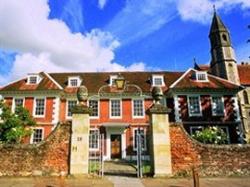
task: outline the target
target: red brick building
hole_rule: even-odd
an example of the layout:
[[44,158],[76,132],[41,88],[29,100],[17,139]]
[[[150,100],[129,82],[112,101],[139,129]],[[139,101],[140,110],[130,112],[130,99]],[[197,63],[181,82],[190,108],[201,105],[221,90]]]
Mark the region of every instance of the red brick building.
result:
[[[0,92],[6,102],[14,111],[16,106],[22,105],[29,110],[32,115],[36,120],[38,125],[35,130],[29,141],[31,143],[36,143],[46,138],[59,122],[68,121],[72,119],[71,109],[78,103],[76,93],[79,86],[84,85],[88,91],[88,104],[93,110],[90,119],[91,128],[90,132],[90,136],[94,136],[95,133],[104,133],[105,139],[105,158],[108,159],[116,157],[120,158],[133,159],[136,147],[135,135],[139,128],[144,135],[143,148],[147,153],[148,147],[148,138],[147,133],[149,125],[149,118],[145,111],[153,104],[151,92],[153,87],[157,86],[161,87],[164,93],[163,105],[167,105],[171,110],[170,117],[170,121],[182,122],[187,131],[191,134],[207,126],[218,126],[225,130],[228,135],[228,142],[233,143],[238,143],[237,130],[240,124],[240,119],[238,106],[236,96],[237,92],[241,89],[240,86],[226,80],[210,75],[203,71],[199,71],[190,69],[185,72],[124,72],[94,73],[52,73],[48,74],[43,72],[35,74],[30,74],[26,77],[22,79],[3,87]],[[91,151],[98,150],[98,139],[90,144]],[[123,80],[125,84],[120,89],[117,80]]]

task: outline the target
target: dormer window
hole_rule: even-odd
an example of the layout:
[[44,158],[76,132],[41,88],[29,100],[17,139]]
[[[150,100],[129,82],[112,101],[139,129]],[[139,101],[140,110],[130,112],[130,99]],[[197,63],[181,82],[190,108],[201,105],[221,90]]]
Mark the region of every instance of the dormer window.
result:
[[164,79],[163,75],[153,75],[152,78],[152,86],[165,86]]
[[115,84],[115,80],[116,80],[118,76],[116,75],[110,75],[109,84],[109,86],[115,86],[116,82]]
[[79,87],[81,83],[81,81],[79,77],[69,77],[68,80],[68,86],[71,87]]
[[201,82],[205,82],[208,81],[207,74],[207,72],[196,72],[196,80]]
[[41,77],[37,74],[30,74],[29,76],[28,74],[27,84],[37,84],[41,81]]

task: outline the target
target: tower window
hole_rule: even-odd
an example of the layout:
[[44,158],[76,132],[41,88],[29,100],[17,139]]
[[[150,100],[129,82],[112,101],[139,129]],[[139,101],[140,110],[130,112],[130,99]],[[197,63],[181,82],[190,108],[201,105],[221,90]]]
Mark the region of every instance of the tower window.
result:
[[222,37],[224,41],[227,41],[227,37],[226,34],[223,34]]
[[243,94],[244,102],[245,104],[249,104],[249,101],[247,91],[244,91]]

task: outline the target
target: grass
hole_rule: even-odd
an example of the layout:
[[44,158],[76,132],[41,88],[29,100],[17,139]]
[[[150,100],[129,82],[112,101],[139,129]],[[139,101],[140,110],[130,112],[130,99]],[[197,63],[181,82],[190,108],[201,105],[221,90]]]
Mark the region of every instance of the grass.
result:
[[[147,175],[147,176],[151,174],[151,166],[150,161],[142,161],[142,171],[143,175]],[[131,161],[131,163],[133,166],[133,167],[137,168],[137,162],[135,161]]]
[[90,160],[89,163],[89,172],[92,173],[99,173],[100,169],[101,171],[101,166],[99,162],[95,160]]

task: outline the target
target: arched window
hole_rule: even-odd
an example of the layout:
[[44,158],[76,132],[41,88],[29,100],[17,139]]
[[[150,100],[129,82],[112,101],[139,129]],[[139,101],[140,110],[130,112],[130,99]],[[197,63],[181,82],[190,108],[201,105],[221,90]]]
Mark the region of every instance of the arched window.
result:
[[222,37],[224,41],[227,41],[227,37],[226,34],[223,34]]
[[243,94],[244,102],[245,104],[249,104],[249,101],[247,91],[244,91]]

